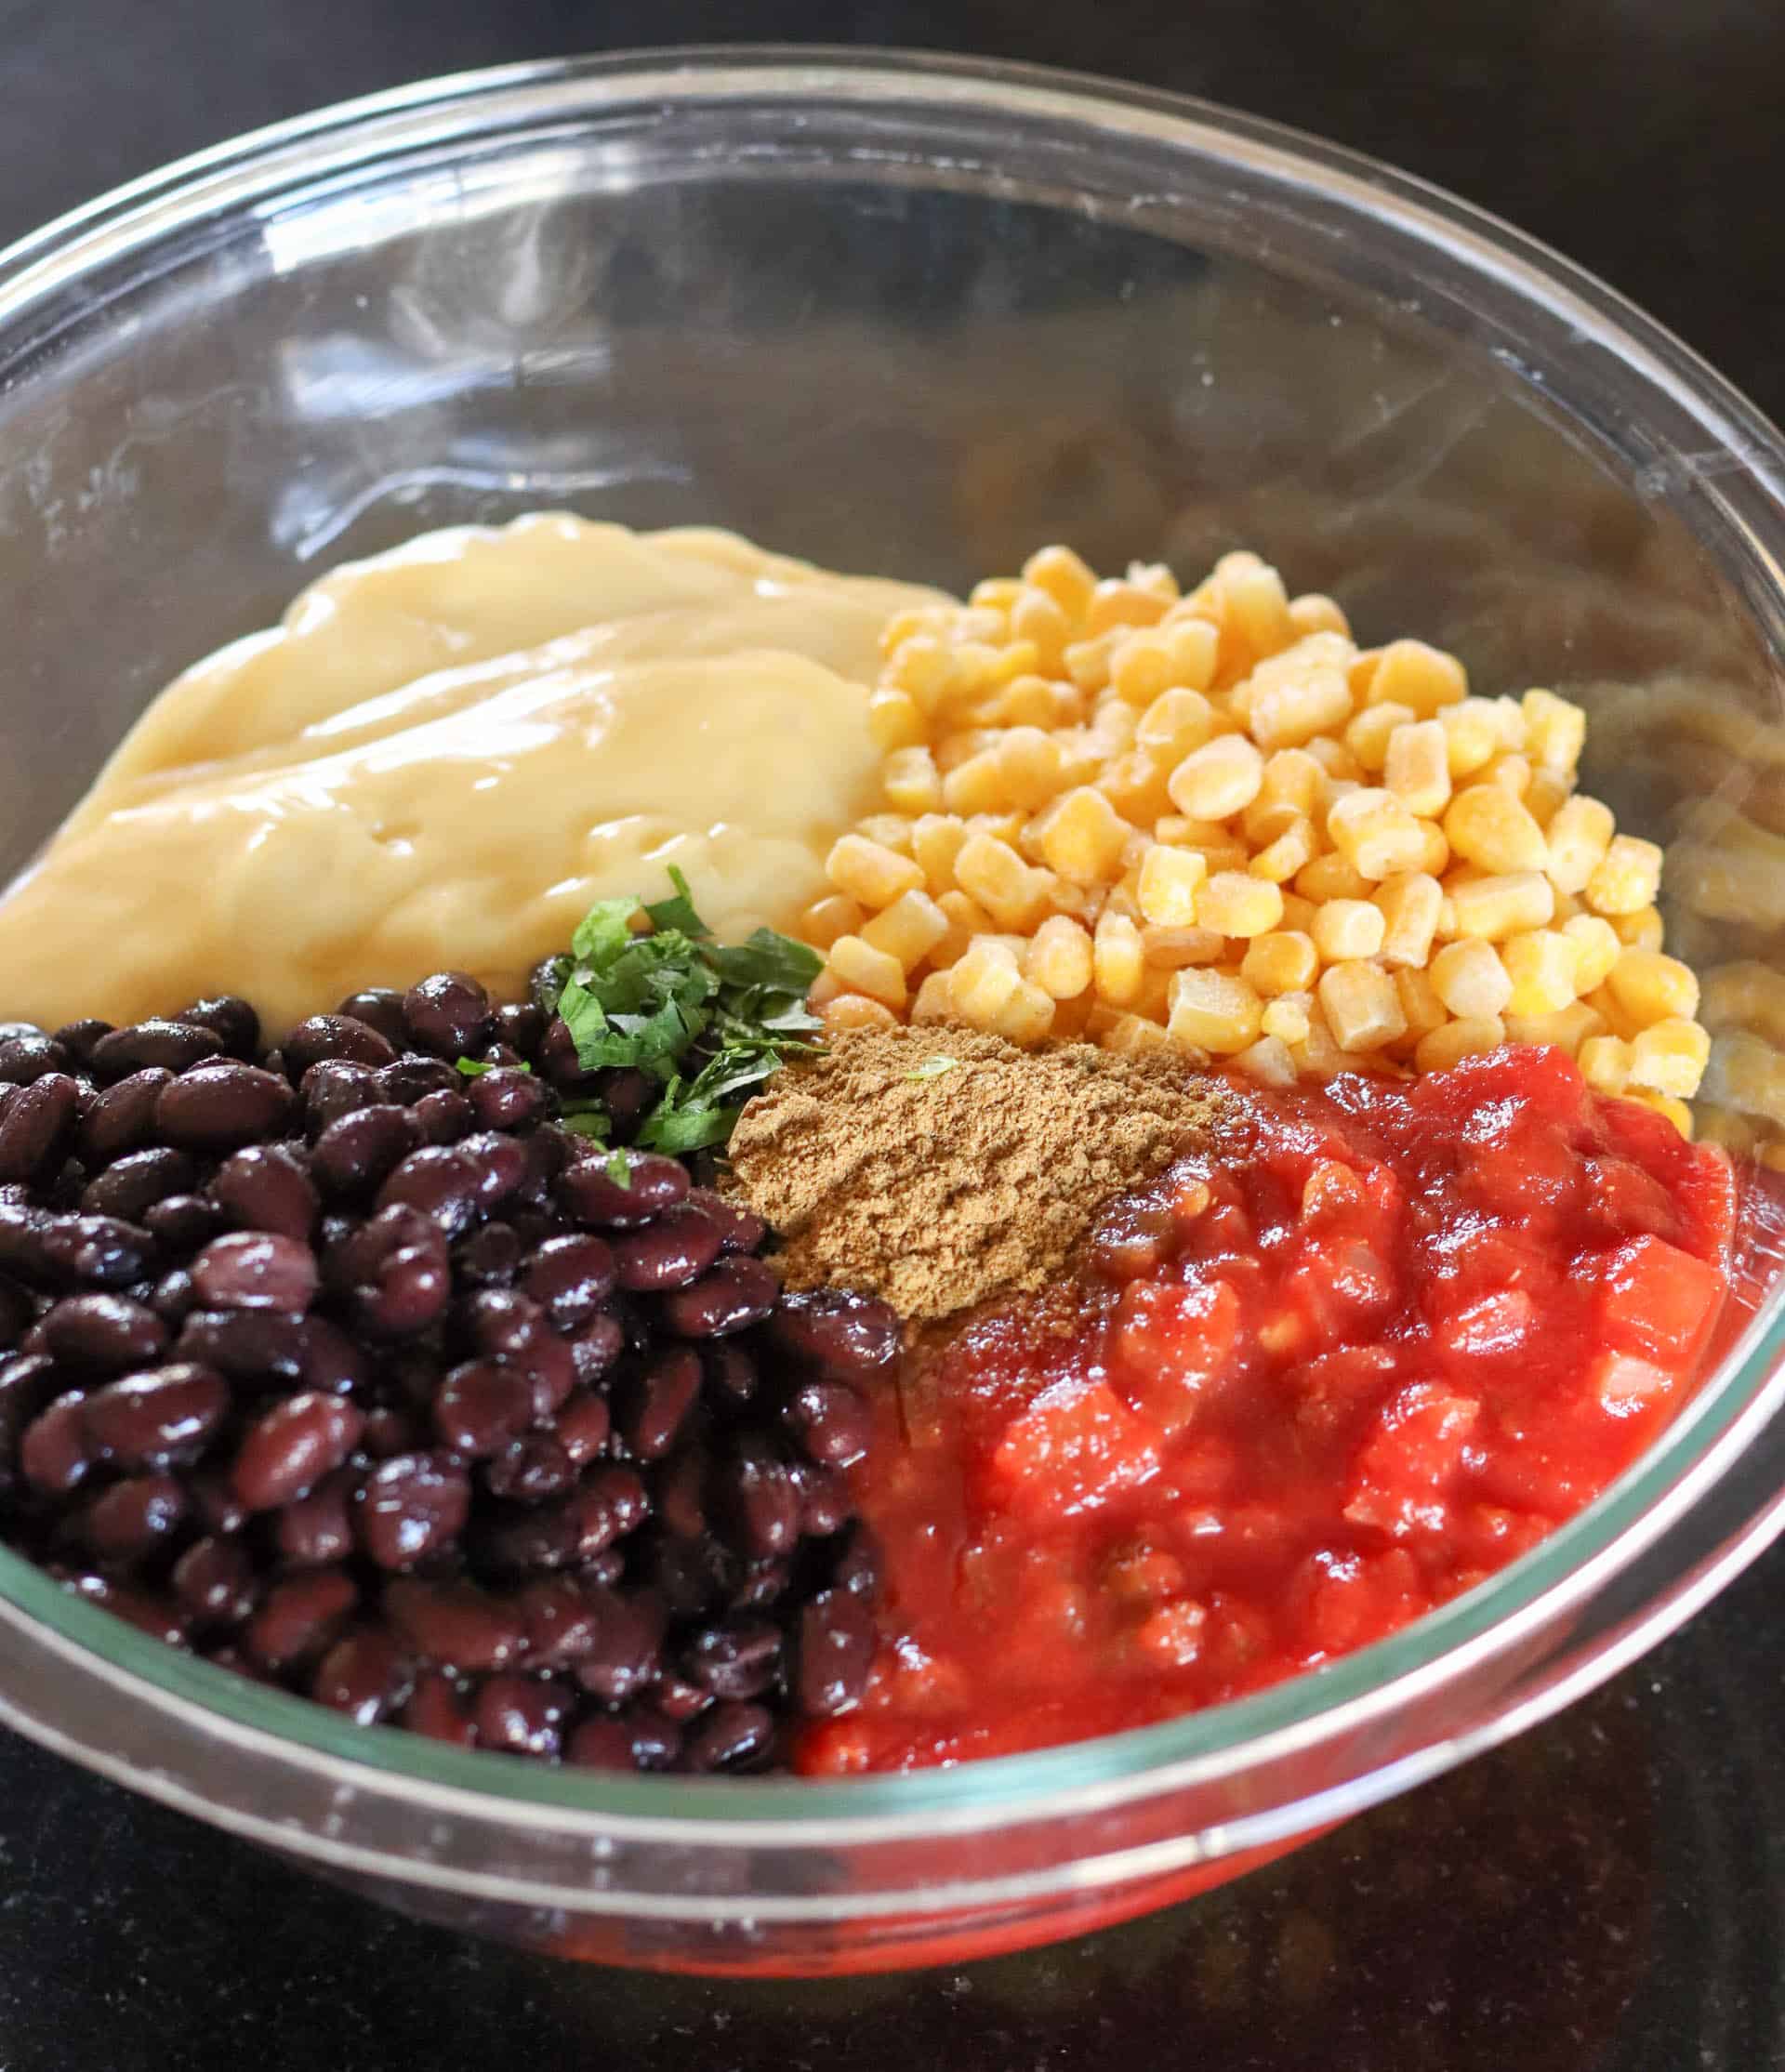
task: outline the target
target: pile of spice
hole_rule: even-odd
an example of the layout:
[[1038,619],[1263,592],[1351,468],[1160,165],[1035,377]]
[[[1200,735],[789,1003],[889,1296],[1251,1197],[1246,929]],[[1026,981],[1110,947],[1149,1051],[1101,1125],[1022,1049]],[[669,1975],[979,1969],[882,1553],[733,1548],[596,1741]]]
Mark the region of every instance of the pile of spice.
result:
[[790,1064],[746,1108],[730,1142],[734,1189],[784,1237],[783,1279],[791,1289],[837,1285],[874,1292],[912,1321],[936,1320],[1001,1292],[1040,1287],[1059,1272],[1100,1205],[1119,1190],[1148,1180],[1179,1153],[1207,1140],[1228,1096],[1219,1080],[1194,1072],[1170,1051],[1122,1057],[1082,1043],[1026,1052],[998,1036],[938,1026],[839,1032],[826,1053]]

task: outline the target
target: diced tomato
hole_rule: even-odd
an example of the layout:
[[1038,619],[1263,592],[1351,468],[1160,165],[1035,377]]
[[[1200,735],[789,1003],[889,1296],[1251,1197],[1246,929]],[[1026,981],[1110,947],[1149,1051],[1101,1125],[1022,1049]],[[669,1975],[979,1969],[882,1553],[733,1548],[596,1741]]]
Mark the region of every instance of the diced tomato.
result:
[[1453,1358],[1489,1357],[1519,1352],[1537,1321],[1536,1307],[1529,1294],[1521,1288],[1511,1288],[1476,1297],[1444,1313],[1435,1327],[1435,1339]]
[[1350,1652],[1401,1628],[1426,1608],[1428,1601],[1416,1565],[1405,1549],[1394,1549],[1369,1555],[1349,1551],[1323,1551],[1311,1557],[1297,1581],[1307,1643],[1316,1654],[1329,1656]]
[[1132,1282],[1123,1291],[1113,1345],[1114,1366],[1121,1393],[1130,1407],[1167,1432],[1178,1432],[1191,1421],[1204,1394],[1221,1379],[1230,1365],[1239,1326],[1240,1302],[1233,1287],[1221,1279],[1183,1285]]
[[1155,1435],[1104,1383],[1064,1380],[1051,1385],[1007,1426],[992,1455],[985,1476],[986,1493],[992,1501],[1035,1514],[1063,1516],[1105,1503],[1117,1493],[1155,1475],[1160,1464]]
[[1717,1267],[1655,1236],[1645,1234],[1608,1254],[1581,1260],[1582,1272],[1601,1284],[1598,1325],[1614,1348],[1668,1363],[1690,1366],[1713,1327],[1726,1283]]
[[1481,1406],[1477,1400],[1453,1392],[1442,1383],[1421,1381],[1407,1386],[1383,1411],[1378,1431],[1362,1450],[1350,1496],[1342,1508],[1345,1519],[1400,1538],[1419,1531],[1440,1529],[1446,1521],[1445,1494],[1456,1475],[1467,1442],[1480,1421]]
[[1596,1355],[1589,1370],[1588,1385],[1593,1397],[1608,1415],[1620,1418],[1637,1416],[1659,1406],[1672,1394],[1677,1384],[1676,1377],[1646,1360],[1632,1354],[1606,1349]]

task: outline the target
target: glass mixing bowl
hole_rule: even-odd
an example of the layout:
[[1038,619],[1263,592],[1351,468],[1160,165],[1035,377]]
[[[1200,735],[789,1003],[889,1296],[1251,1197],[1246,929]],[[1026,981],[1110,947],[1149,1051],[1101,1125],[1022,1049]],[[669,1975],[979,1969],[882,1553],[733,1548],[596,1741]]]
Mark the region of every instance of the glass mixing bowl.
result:
[[[1785,457],[1778,434],[1708,368],[1598,284],[1467,207],[1361,159],[1187,101],[1027,70],[889,56],[752,50],[511,68],[381,97],[220,148],[95,204],[0,257],[0,606],[7,627],[0,868],[22,864],[149,696],[185,663],[269,619],[322,567],[432,526],[560,505],[640,525],[714,521],[834,566],[962,585],[1058,535],[1105,565],[1164,557],[1190,574],[1242,542],[1345,603],[1365,640],[1409,630],[1462,653],[1480,689],[1554,684],[1594,714],[1587,783],[1640,831],[1673,839],[1673,939],[1718,977],[1710,1124],[1747,1162],[1765,1160],[1785,1104],[1785,739],[1778,728],[1785,607]],[[1700,1395],[1623,1482],[1517,1565],[1391,1641],[1242,1703],[1121,1736],[940,1773],[828,1784],[619,1777],[549,1769],[347,1722],[165,1649],[0,1553],[0,1716],[75,1762],[421,1914],[598,1960],[708,1970],[826,1971],[940,1960],[1074,1932],[1209,1885],[1541,1718],[1655,1643],[1756,1552],[1781,1523],[1781,1270],[1764,1193],[1744,1216],[1746,1303]]]

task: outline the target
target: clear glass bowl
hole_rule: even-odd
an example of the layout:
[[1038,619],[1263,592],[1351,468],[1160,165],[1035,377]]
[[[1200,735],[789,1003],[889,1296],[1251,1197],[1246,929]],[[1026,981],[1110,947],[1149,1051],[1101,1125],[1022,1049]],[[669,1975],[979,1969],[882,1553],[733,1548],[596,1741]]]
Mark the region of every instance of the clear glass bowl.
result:
[[[1104,564],[1160,556],[1191,572],[1241,542],[1344,601],[1366,638],[1411,630],[1463,653],[1480,688],[1556,684],[1594,710],[1590,785],[1646,833],[1681,836],[1673,930],[1688,956],[1779,969],[1785,887],[1778,659],[1785,634],[1785,456],[1774,429],[1688,352],[1594,281],[1463,205],[1361,159],[1188,101],[1030,71],[897,57],[753,50],[513,68],[382,97],[221,148],[99,202],[0,257],[0,614],[7,627],[0,868],[23,862],[150,694],[192,658],[268,620],[323,566],[433,525],[561,505],[640,524],[715,521],[835,566],[963,584],[1062,535]],[[1698,1399],[1630,1476],[1525,1561],[1395,1639],[1243,1703],[1133,1734],[943,1773],[826,1785],[588,1775],[366,1730],[167,1650],[0,1554],[0,1715],[72,1759],[421,1914],[601,1960],[713,1970],[843,1971],[942,1960],[1067,1933],[1210,1884],[1540,1719],[1656,1642],[1756,1552],[1781,1523],[1780,1265],[1758,1202],[1745,1227],[1752,1307]],[[1765,1146],[1778,1016],[1763,972],[1729,988],[1713,1078],[1737,1147]]]

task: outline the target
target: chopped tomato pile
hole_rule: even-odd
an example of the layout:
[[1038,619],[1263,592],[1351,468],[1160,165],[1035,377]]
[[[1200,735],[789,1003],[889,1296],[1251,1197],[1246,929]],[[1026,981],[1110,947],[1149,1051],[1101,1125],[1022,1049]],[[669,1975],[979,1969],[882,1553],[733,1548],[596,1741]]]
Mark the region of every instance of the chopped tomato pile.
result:
[[1729,1163],[1643,1106],[1590,1093],[1564,1053],[1514,1046],[1408,1083],[1343,1076],[1319,1090],[1235,1089],[1235,1123],[1217,1153],[1182,1158],[1152,1184],[1107,1205],[1079,1281],[1051,1297],[983,1313],[883,1395],[876,1441],[852,1477],[885,1561],[880,1651],[861,1709],[807,1731],[799,1766],[821,1775],[953,1762],[1117,1731],[1247,1694],[1384,1636],[1486,1577],[1581,1508],[1636,1458],[1688,1393],[1726,1294],[1735,1194]]

